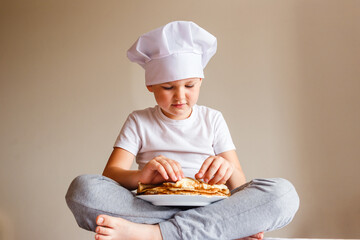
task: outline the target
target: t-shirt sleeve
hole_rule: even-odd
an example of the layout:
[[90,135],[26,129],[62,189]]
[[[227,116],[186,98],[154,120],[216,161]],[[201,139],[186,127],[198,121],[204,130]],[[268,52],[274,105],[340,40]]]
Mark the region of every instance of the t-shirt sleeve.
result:
[[214,127],[214,139],[213,148],[216,155],[220,154],[220,153],[236,149],[231,136],[229,129],[223,116],[219,111],[215,118]]
[[115,142],[114,147],[118,147],[126,150],[136,156],[139,151],[141,147],[141,140],[139,136],[139,131],[138,124],[134,115],[130,114],[124,124]]

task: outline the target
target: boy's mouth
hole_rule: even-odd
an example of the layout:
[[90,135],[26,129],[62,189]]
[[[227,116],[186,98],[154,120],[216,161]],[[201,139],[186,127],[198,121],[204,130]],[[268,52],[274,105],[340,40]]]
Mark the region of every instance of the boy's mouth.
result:
[[172,104],[172,106],[177,108],[181,108],[187,104],[183,103],[180,103],[182,104]]

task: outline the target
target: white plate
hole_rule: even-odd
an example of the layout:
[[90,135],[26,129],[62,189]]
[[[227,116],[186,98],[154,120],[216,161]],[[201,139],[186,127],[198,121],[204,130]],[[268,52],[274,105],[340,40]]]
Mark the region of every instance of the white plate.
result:
[[146,201],[148,201],[155,205],[160,206],[205,206],[217,201],[228,198],[224,196],[215,196],[193,195],[138,195],[135,197],[137,197]]

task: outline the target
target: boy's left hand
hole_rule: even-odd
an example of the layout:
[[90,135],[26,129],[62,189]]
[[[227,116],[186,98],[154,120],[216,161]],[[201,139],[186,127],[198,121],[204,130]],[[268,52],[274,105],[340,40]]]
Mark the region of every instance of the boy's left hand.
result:
[[209,156],[204,162],[201,167],[199,171],[195,176],[196,179],[203,179],[206,183],[211,184],[225,184],[226,182],[231,176],[234,170],[234,166],[228,161],[227,160],[220,156]]

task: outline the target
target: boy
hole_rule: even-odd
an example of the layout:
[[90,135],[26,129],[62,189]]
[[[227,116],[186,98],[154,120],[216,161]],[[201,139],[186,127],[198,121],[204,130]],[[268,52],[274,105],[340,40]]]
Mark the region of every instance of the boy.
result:
[[[111,239],[230,239],[249,237],[262,239],[262,231],[270,231],[284,226],[290,222],[298,208],[299,200],[293,185],[284,179],[257,179],[246,183],[227,125],[220,112],[203,106],[196,105],[204,76],[202,71],[216,51],[217,42],[214,36],[192,22],[176,21],[142,35],[128,51],[129,59],[141,65],[145,70],[145,79],[148,90],[154,94],[157,106],[134,112],[128,117],[115,143],[114,148],[102,176],[92,175],[83,175],[73,181],[67,193],[66,200],[80,227],[97,232],[94,238],[100,240]],[[186,176],[201,179],[210,184],[219,184],[226,183],[232,193],[231,197],[204,207],[186,209],[170,207],[160,207],[136,198],[129,190],[136,189],[139,182],[149,184],[180,180]],[[129,170],[135,157],[140,170]]]

